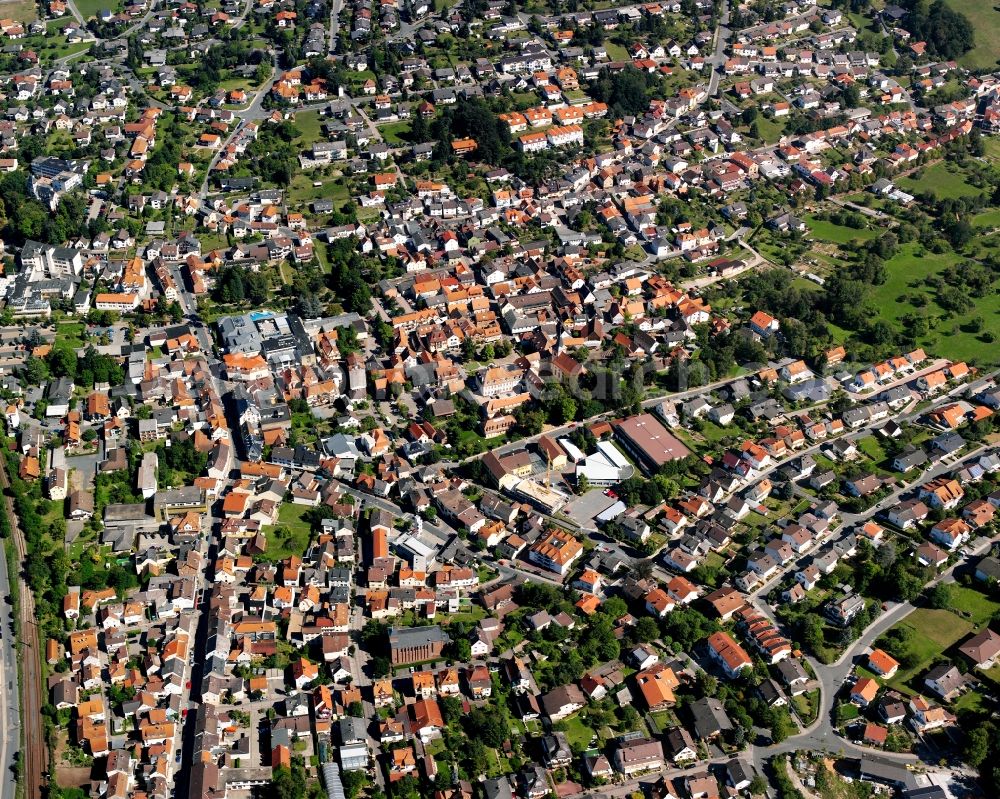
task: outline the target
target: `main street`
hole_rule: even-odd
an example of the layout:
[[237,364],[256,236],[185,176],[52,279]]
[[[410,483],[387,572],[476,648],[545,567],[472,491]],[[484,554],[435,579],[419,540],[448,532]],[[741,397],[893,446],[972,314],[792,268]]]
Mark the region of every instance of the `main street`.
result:
[[725,51],[733,32],[728,27],[730,16],[730,2],[724,2],[720,18],[720,22],[715,35],[715,48],[713,54],[707,61],[712,71],[709,84],[708,95],[714,98],[718,93],[719,86],[726,58]]

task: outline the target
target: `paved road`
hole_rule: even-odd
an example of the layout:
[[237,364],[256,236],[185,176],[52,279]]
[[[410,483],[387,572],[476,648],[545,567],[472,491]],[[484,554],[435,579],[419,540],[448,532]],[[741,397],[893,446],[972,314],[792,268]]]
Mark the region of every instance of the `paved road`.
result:
[[728,27],[730,16],[730,5],[727,1],[723,6],[720,20],[720,24],[716,32],[716,41],[715,50],[712,57],[708,60],[712,70],[708,92],[709,96],[713,97],[717,96],[722,73],[722,69],[726,59],[725,51],[733,32]]
[[[853,669],[855,660],[871,648],[875,640],[916,608],[910,601],[893,605],[866,629],[862,635],[831,664],[823,664],[811,657],[806,657],[815,672],[821,693],[820,708],[816,721],[800,733],[775,746],[753,748],[754,763],[760,768],[764,759],[780,753],[806,749],[853,754],[878,751],[879,756],[905,763],[917,763],[921,759],[914,754],[883,752],[855,744],[838,735],[833,724],[833,713],[838,695]],[[985,445],[977,448],[961,458],[926,470],[866,512],[859,514],[845,514],[839,538],[843,538],[860,524],[896,504],[900,497],[927,481],[953,470],[963,463],[978,457],[989,447]],[[780,626],[771,608],[761,597],[776,583],[772,579],[766,586],[751,595],[751,600],[758,609]],[[928,586],[954,581],[953,572],[959,561],[929,582]]]
[[339,18],[343,4],[343,0],[334,0],[331,4],[331,15],[328,35],[329,39],[328,47],[331,54],[335,53],[337,45],[337,40],[339,29]]
[[81,27],[86,28],[86,21],[76,5],[75,0],[67,0],[67,7]]
[[263,102],[270,92],[274,85],[280,77],[277,60],[277,53],[272,53],[272,77],[260,87],[250,104],[247,108],[239,112],[240,124],[236,126],[213,156],[207,169],[205,178],[199,190],[199,197],[203,200],[208,194],[210,178],[215,167],[225,153],[226,149],[242,131],[249,121],[259,121],[270,115],[262,107]]

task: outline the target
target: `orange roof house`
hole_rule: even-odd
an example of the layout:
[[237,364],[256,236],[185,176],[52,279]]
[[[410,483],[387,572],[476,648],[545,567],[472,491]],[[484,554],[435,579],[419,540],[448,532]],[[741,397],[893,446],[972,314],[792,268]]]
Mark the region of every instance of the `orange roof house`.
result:
[[652,711],[668,707],[675,703],[674,689],[680,684],[673,670],[663,664],[658,663],[636,675],[636,682],[646,706]]
[[895,674],[900,664],[885,651],[877,648],[872,651],[868,656],[868,665],[871,671],[886,679],[891,679]]
[[860,678],[851,689],[851,701],[864,707],[873,702],[877,695],[879,690],[879,685],[874,679],[868,678]]

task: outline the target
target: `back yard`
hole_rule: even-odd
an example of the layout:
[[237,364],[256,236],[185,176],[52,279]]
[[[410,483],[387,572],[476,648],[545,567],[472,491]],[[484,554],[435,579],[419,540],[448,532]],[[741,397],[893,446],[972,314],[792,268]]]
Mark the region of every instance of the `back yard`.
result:
[[947,610],[924,608],[918,608],[898,623],[886,634],[886,638],[903,642],[889,645],[888,651],[902,663],[899,671],[887,684],[907,694],[914,694],[914,689],[908,686],[911,680],[926,670],[929,665],[967,635],[973,627],[972,623]]

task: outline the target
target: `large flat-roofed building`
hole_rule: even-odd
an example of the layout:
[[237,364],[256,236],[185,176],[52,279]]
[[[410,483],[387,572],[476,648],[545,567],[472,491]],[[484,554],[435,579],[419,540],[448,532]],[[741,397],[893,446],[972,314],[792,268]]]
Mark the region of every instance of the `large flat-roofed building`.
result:
[[440,658],[444,647],[450,640],[448,635],[438,626],[429,626],[414,628],[391,628],[389,635],[391,662],[393,666],[411,664]]
[[654,471],[667,462],[685,457],[691,453],[684,444],[668,432],[652,414],[644,413],[629,418],[615,424],[615,434],[629,453],[639,461],[642,466],[650,471]]
[[524,479],[516,483],[511,490],[518,498],[529,503],[543,512],[551,514],[556,512],[566,504],[569,499],[568,495],[560,491],[530,479]]
[[436,561],[437,553],[436,549],[414,535],[406,535],[397,540],[395,546],[396,552],[410,563],[414,571],[428,572]]

